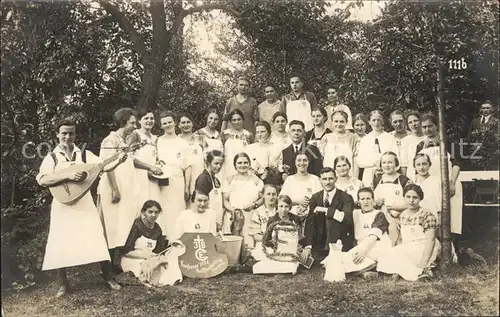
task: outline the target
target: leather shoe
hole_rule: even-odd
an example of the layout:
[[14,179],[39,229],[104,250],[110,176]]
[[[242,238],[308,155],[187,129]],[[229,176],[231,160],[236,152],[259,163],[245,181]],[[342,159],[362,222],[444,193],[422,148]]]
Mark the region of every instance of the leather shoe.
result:
[[116,282],[113,280],[111,279],[106,281],[106,285],[111,289],[117,291],[121,290],[122,287]]
[[65,296],[69,291],[69,287],[66,285],[61,285],[59,289],[56,294],[56,298],[59,298]]

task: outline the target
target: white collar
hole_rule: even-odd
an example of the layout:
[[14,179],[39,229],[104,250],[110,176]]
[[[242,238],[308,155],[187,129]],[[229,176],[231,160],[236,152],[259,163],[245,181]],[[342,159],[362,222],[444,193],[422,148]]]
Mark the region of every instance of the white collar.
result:
[[331,203],[334,196],[335,196],[337,188],[335,186],[334,189],[332,191],[328,192],[327,193],[325,189],[324,192],[324,198],[328,197],[330,203]]

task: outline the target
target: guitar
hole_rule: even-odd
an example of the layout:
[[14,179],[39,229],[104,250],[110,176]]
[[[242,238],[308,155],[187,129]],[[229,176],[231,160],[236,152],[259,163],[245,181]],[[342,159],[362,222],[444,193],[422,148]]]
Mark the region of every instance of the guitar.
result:
[[[89,191],[100,175],[105,166],[114,161],[122,154],[118,152],[98,164],[89,164],[87,163],[75,164],[64,169],[57,173],[74,173],[79,172],[84,174],[83,180],[77,182],[73,181],[65,181],[53,186],[49,187],[50,192],[54,198],[61,203],[69,205],[73,204],[85,195]],[[141,143],[137,143],[121,150],[125,152],[132,152],[146,144],[145,142]]]

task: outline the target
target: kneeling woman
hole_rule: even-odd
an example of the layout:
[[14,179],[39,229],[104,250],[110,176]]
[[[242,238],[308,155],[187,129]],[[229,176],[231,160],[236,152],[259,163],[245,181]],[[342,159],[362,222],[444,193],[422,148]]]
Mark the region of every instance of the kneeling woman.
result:
[[[142,207],[140,217],[135,220],[125,245],[122,250],[121,266],[124,272],[131,272],[143,282],[147,285],[151,284],[163,285],[171,283],[161,283],[162,280],[169,279],[169,275],[178,267],[178,263],[175,263],[176,257],[172,263],[169,263],[169,257],[157,257],[159,253],[163,252],[166,248],[167,243],[160,227],[156,221],[159,215],[162,211],[160,204],[154,200],[147,200]],[[152,275],[152,271],[158,268],[160,273],[156,277],[156,281]],[[147,260],[154,260],[149,263],[154,265],[144,265]],[[173,246],[175,248],[179,245],[174,243]]]
[[285,195],[278,196],[277,213],[273,216],[269,218],[267,228],[262,240],[262,246],[265,256],[265,258],[254,265],[253,270],[254,274],[267,273],[295,273],[297,269],[298,265],[300,250],[299,238],[301,235],[300,217],[289,212],[292,204],[291,198]]
[[436,217],[432,212],[426,211],[420,206],[420,201],[425,197],[422,190],[419,185],[409,184],[404,189],[404,197],[407,204],[408,208],[401,213],[399,217],[399,226],[401,243],[380,257],[378,262],[377,271],[389,274],[396,274],[402,277],[406,280],[414,281],[420,279],[428,279],[432,274],[431,269],[441,249],[440,244],[436,237],[437,226],[438,228]]

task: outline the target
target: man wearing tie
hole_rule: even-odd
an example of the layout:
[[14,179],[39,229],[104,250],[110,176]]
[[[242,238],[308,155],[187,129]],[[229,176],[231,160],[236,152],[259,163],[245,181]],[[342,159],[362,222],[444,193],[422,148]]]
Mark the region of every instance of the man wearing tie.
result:
[[320,176],[320,172],[323,167],[322,157],[320,151],[316,146],[306,143],[304,138],[305,134],[305,127],[303,121],[292,120],[289,125],[289,134],[292,144],[286,148],[282,150],[281,157],[282,155],[283,176],[284,180],[288,175],[294,175],[297,171],[295,164],[295,158],[298,153],[305,153],[309,160],[308,173],[318,176]]
[[321,170],[320,179],[323,188],[324,189],[312,195],[309,206],[309,213],[306,220],[304,245],[306,245],[301,256],[306,260],[311,254],[316,262],[322,261],[328,254],[328,243],[334,243],[340,239],[343,245],[343,251],[347,251],[351,249],[354,243],[353,226],[353,216],[354,202],[352,197],[343,191],[335,187],[335,183],[337,179],[335,171],[331,167],[326,167]]
[[487,170],[493,170],[497,169],[498,163],[498,141],[499,137],[498,133],[499,125],[499,119],[493,116],[494,108],[490,101],[485,101],[480,108],[480,117],[476,118],[472,120],[468,135],[468,143],[470,148],[464,152],[471,156],[471,162],[477,167]]
[[481,138],[484,134],[489,132],[495,135],[498,133],[498,126],[499,120],[493,116],[493,107],[490,101],[485,101],[480,108],[480,117],[472,120],[468,136],[470,138],[480,137]]

